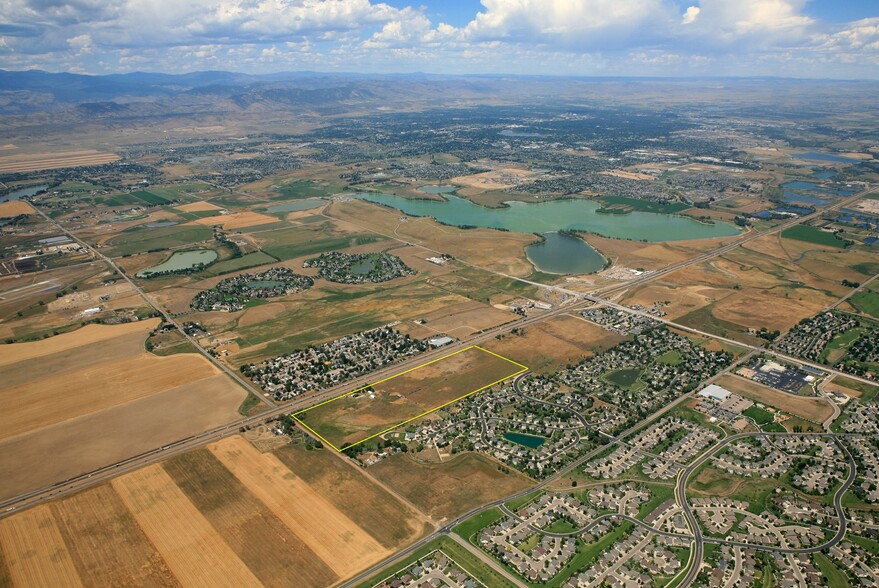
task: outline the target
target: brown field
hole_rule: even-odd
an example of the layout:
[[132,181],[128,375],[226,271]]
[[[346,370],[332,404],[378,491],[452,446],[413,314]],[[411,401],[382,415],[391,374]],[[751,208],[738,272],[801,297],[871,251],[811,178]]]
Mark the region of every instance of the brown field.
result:
[[[159,357],[144,350],[147,333],[159,323],[157,319],[143,321],[113,326],[88,325],[76,331],[36,342],[6,345],[0,359],[5,374],[0,406],[0,475],[5,483],[0,493],[7,497],[83,473],[237,418],[237,408],[244,397],[244,391],[201,356],[192,353]],[[45,455],[55,456],[52,460],[40,459]]]
[[469,301],[444,307],[420,317],[426,321],[425,327],[433,334],[444,333],[459,338],[468,337],[477,332],[518,319],[518,316],[508,311],[496,309],[474,301]]
[[322,586],[331,584],[336,578],[336,574],[308,548],[307,544],[289,529],[260,501],[207,449],[199,449],[173,458],[163,464],[165,470],[238,556],[266,586]]
[[621,170],[612,170],[599,172],[603,174],[627,179],[651,181],[656,179],[656,177],[649,174],[646,174]]
[[412,542],[432,529],[432,522],[427,516],[420,514],[415,505],[408,503],[398,494],[394,494],[394,485],[384,486],[365,474],[360,467],[328,450],[308,451],[300,445],[287,444],[273,452],[288,468],[305,481],[338,509],[346,513],[357,525],[366,530],[385,547],[391,550]]
[[174,208],[181,211],[186,212],[213,211],[211,210],[222,210],[222,208],[209,202],[199,201],[175,206]]
[[[20,434],[39,430],[44,427],[131,401],[208,378],[219,372],[202,356],[189,354],[160,357],[142,352],[137,355],[96,363],[83,368],[75,367],[67,371],[53,372],[47,369],[29,373],[33,377],[18,386],[6,387],[0,399],[0,441]],[[69,355],[62,354],[58,361],[68,363]],[[83,349],[83,353],[95,351]]]
[[0,577],[6,586],[256,586],[320,588],[339,582],[424,535],[432,526],[355,466],[329,452],[286,446],[273,453],[261,453],[241,437],[233,437],[143,468],[82,492],[0,519]]
[[230,471],[295,534],[303,539],[311,550],[340,577],[347,577],[386,557],[390,552],[340,510],[291,471],[272,453],[262,454],[241,437],[234,437],[209,446],[210,450],[226,468]]
[[258,585],[259,581],[223,540],[219,534],[178,487],[160,465],[153,465],[116,479],[111,484],[133,516],[137,523],[165,561],[176,578],[185,586],[215,586],[219,584],[243,586]]
[[747,398],[773,407],[795,416],[817,423],[821,423],[833,413],[833,409],[824,398],[798,396],[777,390],[735,375],[725,375],[717,380],[718,385]]
[[278,222],[277,218],[250,211],[236,212],[225,215],[201,218],[185,224],[196,224],[208,226],[222,225],[225,230],[232,230],[241,228],[274,223]]
[[623,340],[622,336],[605,330],[576,316],[562,315],[526,328],[524,336],[516,336],[508,334],[501,340],[494,339],[484,344],[486,348],[525,365],[537,372],[553,372],[570,363],[576,362],[590,355],[595,351],[608,349]]
[[502,189],[522,183],[526,179],[534,175],[530,170],[518,168],[507,167],[491,171],[452,178],[448,183],[455,184],[471,188],[482,190],[489,190]]
[[398,454],[383,460],[368,468],[368,472],[378,479],[393,487],[414,504],[437,520],[450,520],[478,506],[523,490],[533,484],[530,479],[514,470],[505,473],[499,470],[497,463],[484,456],[474,453],[461,453],[442,463],[424,463],[406,454]]
[[[125,404],[121,404],[52,425],[33,432],[0,441],[0,478],[5,482],[0,488],[0,498],[7,498],[94,470],[240,418],[238,408],[245,397],[244,391],[224,375],[219,374],[199,381],[165,390]],[[53,459],[44,459],[49,454]]]
[[365,440],[423,414],[522,371],[522,367],[477,347],[472,347],[443,357],[427,365],[416,368],[372,385],[373,391],[357,391],[297,413],[296,418],[338,449]]
[[15,516],[0,520],[0,542],[3,558],[8,568],[13,584],[19,586],[44,586],[75,587],[83,585],[80,579],[73,561],[66,547],[61,533],[48,505],[42,505]]
[[109,586],[173,586],[177,584],[167,565],[142,531],[120,498],[109,485],[105,484],[76,494],[66,499],[51,504],[52,513],[83,582],[87,584]]
[[35,213],[34,209],[28,202],[19,200],[14,200],[0,203],[0,218],[6,218],[24,214],[25,215]]
[[0,173],[9,173],[28,172],[53,169],[110,163],[118,160],[119,156],[112,153],[100,152],[96,150],[83,150],[77,151],[50,153],[9,155],[0,157]]
[[80,348],[86,345],[120,337],[136,334],[144,339],[147,333],[159,324],[159,319],[151,319],[143,321],[134,322],[111,326],[90,324],[71,333],[59,335],[42,341],[30,342],[4,346],[3,352],[0,356],[0,367],[7,366],[20,362]]
[[516,276],[529,276],[535,269],[525,256],[524,247],[538,240],[535,236],[509,232],[502,232],[489,229],[463,229],[442,225],[429,218],[408,218],[406,222],[401,222],[401,212],[361,201],[333,202],[327,209],[326,214],[346,221],[352,224],[387,235],[394,235],[409,242],[416,243],[433,250],[450,254],[471,264]]

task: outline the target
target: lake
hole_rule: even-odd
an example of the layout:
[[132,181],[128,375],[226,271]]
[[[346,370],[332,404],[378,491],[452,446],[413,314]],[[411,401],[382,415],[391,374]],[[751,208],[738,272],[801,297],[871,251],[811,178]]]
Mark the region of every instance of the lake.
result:
[[471,226],[500,229],[518,232],[543,234],[563,230],[576,230],[594,233],[608,237],[650,241],[650,242],[684,240],[736,236],[741,232],[733,225],[721,222],[706,224],[684,216],[634,211],[628,214],[600,214],[595,212],[602,205],[592,200],[578,199],[559,200],[541,203],[508,202],[505,208],[491,209],[477,205],[468,200],[448,195],[444,201],[426,200],[412,200],[382,193],[358,193],[358,198],[397,209],[409,215],[432,217],[442,223],[455,226]]
[[427,186],[423,186],[418,189],[423,193],[433,195],[444,194],[449,194],[454,192],[457,188],[457,186],[451,185],[429,185]]
[[367,275],[376,269],[376,263],[374,258],[366,258],[351,264],[349,270],[353,275]]
[[181,271],[193,268],[200,264],[207,265],[213,262],[217,259],[218,255],[216,251],[208,249],[195,249],[197,250],[174,252],[171,257],[160,264],[136,273],[136,277],[143,278],[156,273]]
[[794,157],[801,160],[821,161],[835,163],[860,163],[860,160],[851,158],[843,157],[838,155],[821,153],[819,152],[806,152],[804,153],[795,154]]
[[317,208],[327,203],[325,201],[318,199],[307,199],[297,201],[281,203],[281,204],[274,205],[266,209],[267,213],[274,213],[293,212]]
[[4,202],[16,200],[25,197],[33,196],[42,191],[48,189],[49,185],[39,185],[41,186],[36,186],[15,190],[3,196],[0,196],[0,202]]
[[533,449],[540,447],[540,446],[547,440],[543,437],[515,432],[507,432],[502,436],[508,441]]
[[605,260],[602,255],[580,238],[555,232],[543,233],[544,241],[526,247],[525,251],[528,258],[540,271],[557,274],[586,274],[598,272],[604,268]]
[[781,186],[784,190],[784,201],[789,202],[797,202],[816,205],[823,205],[829,203],[834,197],[848,196],[854,194],[855,190],[826,188],[814,182],[797,180],[781,184]]

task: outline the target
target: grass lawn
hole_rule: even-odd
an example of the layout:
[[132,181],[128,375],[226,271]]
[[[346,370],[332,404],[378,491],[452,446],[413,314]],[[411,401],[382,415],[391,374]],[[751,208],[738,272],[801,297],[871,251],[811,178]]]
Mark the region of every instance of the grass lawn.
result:
[[538,499],[543,493],[543,491],[537,491],[525,495],[525,496],[511,500],[505,503],[505,506],[514,513],[524,506]]
[[846,575],[828,558],[820,552],[814,555],[815,562],[823,575],[826,579],[830,588],[848,588],[851,586]]
[[674,498],[674,487],[661,485],[647,484],[647,487],[651,493],[651,497],[648,501],[641,505],[637,518],[641,521],[661,504],[670,499]]
[[677,213],[692,208],[688,205],[680,202],[666,203],[655,202],[620,196],[604,196],[596,199],[603,204],[605,208],[625,208],[637,211],[665,214]]
[[774,415],[768,411],[757,407],[758,406],[752,406],[742,412],[743,415],[754,420],[757,425],[762,426],[774,422]]
[[850,303],[861,312],[869,315],[875,318],[879,318],[879,292],[874,291],[871,289],[866,289],[858,292],[850,298]]
[[213,231],[210,227],[196,226],[172,226],[151,229],[139,228],[126,229],[111,239],[109,243],[109,250],[107,254],[114,257],[193,244],[213,239]]
[[549,526],[544,531],[555,533],[569,533],[578,530],[579,527],[577,527],[570,522],[564,519],[560,519],[555,521]]
[[473,543],[471,538],[484,528],[493,524],[505,517],[502,511],[495,506],[468,519],[455,527],[452,531],[469,542]]
[[213,264],[203,272],[207,275],[217,276],[222,274],[234,272],[240,270],[276,262],[278,260],[271,256],[261,251],[257,251],[240,257],[230,259]]
[[821,355],[821,359],[831,364],[834,364],[841,359],[844,354],[846,349],[864,332],[864,328],[856,328],[847,331],[837,336],[827,344]]
[[781,232],[781,237],[796,240],[837,248],[844,248],[844,242],[833,234],[808,225],[796,225]]
[[657,357],[657,361],[662,364],[675,366],[680,364],[683,360],[682,356],[680,352],[676,350],[672,350],[667,352],[658,358]]

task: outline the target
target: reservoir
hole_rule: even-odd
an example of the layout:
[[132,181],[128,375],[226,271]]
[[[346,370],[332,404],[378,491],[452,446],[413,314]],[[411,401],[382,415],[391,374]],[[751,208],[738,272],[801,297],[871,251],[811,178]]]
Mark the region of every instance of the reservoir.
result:
[[453,196],[447,196],[445,201],[423,200],[412,200],[382,193],[359,193],[358,198],[392,207],[412,216],[430,216],[442,223],[454,226],[470,226],[501,229],[524,233],[547,233],[563,230],[576,230],[594,233],[608,237],[648,241],[653,242],[737,236],[740,232],[734,225],[722,222],[706,224],[684,216],[634,211],[628,214],[600,214],[595,211],[602,206],[594,201],[582,199],[559,200],[542,203],[507,202],[506,208],[490,209],[477,205],[468,200]]
[[15,190],[3,196],[0,196],[0,202],[6,202],[20,199],[20,198],[32,196],[49,188],[49,185],[39,185],[41,186],[36,186]]
[[136,273],[136,277],[144,278],[156,273],[181,271],[193,268],[201,264],[206,266],[216,260],[218,256],[217,251],[206,249],[198,249],[189,251],[174,252],[171,257],[160,264]]
[[555,232],[543,233],[544,241],[526,247],[525,251],[528,258],[540,271],[557,274],[587,274],[599,271],[604,268],[605,260],[598,252],[587,243],[578,237]]

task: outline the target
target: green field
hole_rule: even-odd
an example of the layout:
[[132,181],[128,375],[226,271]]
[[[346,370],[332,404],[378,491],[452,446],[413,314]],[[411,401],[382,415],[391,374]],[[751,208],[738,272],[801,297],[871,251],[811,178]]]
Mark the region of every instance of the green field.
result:
[[501,520],[505,516],[501,510],[496,507],[492,507],[466,520],[453,528],[453,532],[469,542],[473,543],[472,538],[481,530]]
[[595,200],[603,204],[603,208],[610,209],[618,209],[623,208],[635,211],[656,213],[663,214],[671,214],[681,212],[692,207],[682,202],[663,203],[648,201],[639,199],[620,196],[603,196]]
[[869,288],[858,292],[849,299],[850,303],[858,310],[875,318],[879,318],[879,292],[873,290]]
[[821,553],[816,553],[813,557],[818,567],[828,583],[829,588],[850,588],[850,584],[847,577],[831,560]]
[[106,253],[112,257],[165,249],[198,243],[213,239],[213,231],[210,227],[196,226],[171,226],[151,229],[136,227],[124,230],[109,241],[109,249]]
[[261,251],[252,253],[213,264],[206,269],[205,274],[215,276],[262,265],[273,263],[279,260]]
[[785,238],[807,242],[841,249],[845,247],[845,243],[833,234],[808,225],[797,225],[782,231],[781,236]]
[[774,415],[768,411],[757,407],[756,405],[750,407],[741,413],[744,415],[754,420],[757,425],[762,426],[774,422]]
[[151,191],[136,191],[129,194],[150,205],[161,205],[168,204],[172,201],[164,197]]
[[315,197],[330,196],[339,192],[344,189],[344,184],[340,183],[319,183],[309,180],[300,180],[279,185],[274,189],[280,194],[271,200],[297,199],[303,199]]

